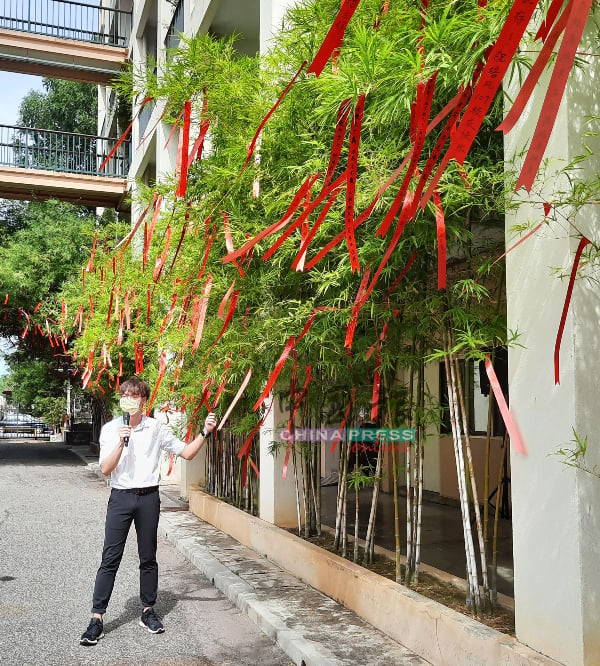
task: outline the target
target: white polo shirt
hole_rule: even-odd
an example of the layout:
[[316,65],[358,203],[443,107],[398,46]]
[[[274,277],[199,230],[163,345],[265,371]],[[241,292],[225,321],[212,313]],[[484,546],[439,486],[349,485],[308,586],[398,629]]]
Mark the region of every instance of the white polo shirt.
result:
[[[132,430],[128,445],[124,447],[118,464],[112,472],[110,484],[112,488],[120,489],[139,488],[158,485],[160,478],[160,457],[161,451],[169,451],[179,456],[186,445],[174,435],[170,427],[153,418],[143,415],[140,423]],[[123,417],[118,417],[103,425],[100,436],[100,449],[99,460],[100,464],[118,445],[120,440],[118,430],[123,424]]]

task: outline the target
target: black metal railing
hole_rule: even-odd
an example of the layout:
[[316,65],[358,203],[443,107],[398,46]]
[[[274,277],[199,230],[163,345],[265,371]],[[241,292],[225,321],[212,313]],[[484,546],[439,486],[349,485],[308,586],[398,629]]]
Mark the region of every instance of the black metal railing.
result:
[[100,172],[100,167],[117,142],[118,138],[111,138],[15,126],[0,125],[0,166],[34,169],[120,178],[126,178],[130,162],[130,142],[124,141]]
[[105,7],[99,2],[95,4],[65,0],[0,0],[0,28],[8,29],[85,42],[117,47],[127,47],[129,40],[132,21],[132,12]]

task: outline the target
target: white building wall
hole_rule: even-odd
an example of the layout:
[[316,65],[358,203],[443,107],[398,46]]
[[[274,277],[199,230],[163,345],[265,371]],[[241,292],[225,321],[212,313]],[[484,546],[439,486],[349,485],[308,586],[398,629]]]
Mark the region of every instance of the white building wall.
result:
[[[600,240],[599,212],[597,203],[584,206],[576,216],[566,207],[550,214],[551,222],[507,257],[508,329],[520,332],[519,345],[509,351],[511,409],[516,416],[529,451],[526,456],[512,455],[512,475],[515,605],[517,638],[569,666],[590,666],[600,664],[600,580],[597,574],[600,557],[600,478],[565,466],[555,454],[561,448],[569,448],[574,432],[589,438],[587,462],[591,467],[600,463],[598,396],[600,389],[598,322],[600,318],[600,292],[597,269],[593,281],[577,279],[563,337],[560,358],[560,385],[554,385],[554,347],[574,255],[578,242],[576,228],[597,244]],[[565,178],[558,173],[569,160],[584,153],[584,142],[595,149],[594,159],[581,164],[577,173],[586,178],[600,173],[600,143],[597,137],[584,137],[586,116],[598,113],[599,66],[596,57],[589,58],[585,68],[572,74],[546,154],[549,159],[543,190],[536,184],[529,197],[519,192],[520,199],[531,202],[506,216],[507,243],[514,239],[510,229],[514,224],[540,222],[544,216],[542,202],[558,201],[569,188]],[[548,76],[537,88],[533,102],[527,107],[519,125],[506,137],[506,157],[520,154],[533,131],[548,84]],[[563,267],[567,278],[560,279],[552,267]],[[593,51],[592,43],[587,45],[581,51]]]

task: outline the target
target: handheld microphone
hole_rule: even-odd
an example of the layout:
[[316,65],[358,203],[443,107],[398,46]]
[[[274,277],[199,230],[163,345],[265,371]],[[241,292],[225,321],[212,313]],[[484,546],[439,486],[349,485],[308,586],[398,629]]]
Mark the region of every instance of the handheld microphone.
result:
[[[130,416],[129,412],[124,412],[123,415],[123,424],[125,425],[129,425],[130,423]],[[128,446],[129,438],[128,436],[127,436],[123,438],[124,444],[126,446]]]

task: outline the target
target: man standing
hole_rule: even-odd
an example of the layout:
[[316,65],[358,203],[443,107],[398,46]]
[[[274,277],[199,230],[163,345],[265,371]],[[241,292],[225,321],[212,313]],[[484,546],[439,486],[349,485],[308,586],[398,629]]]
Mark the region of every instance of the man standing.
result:
[[158,588],[158,568],[156,557],[160,502],[158,489],[160,456],[161,451],[169,451],[187,460],[193,459],[204,443],[207,436],[216,426],[216,417],[212,413],[207,416],[203,430],[189,445],[175,437],[170,428],[157,420],[144,415],[146,402],[150,394],[148,384],[136,377],[131,377],[120,386],[120,406],[126,416],[114,419],[103,426],[100,436],[100,467],[103,474],[110,477],[111,493],[107,508],[104,545],[101,564],[96,576],[93,598],[92,617],[80,640],[80,645],[96,645],[99,639],[104,638],[103,620],[112,592],[116,574],[120,564],[131,523],[135,523],[140,566],[140,596],[142,607],[140,625],[152,633],[164,633],[163,624],[154,610]]

